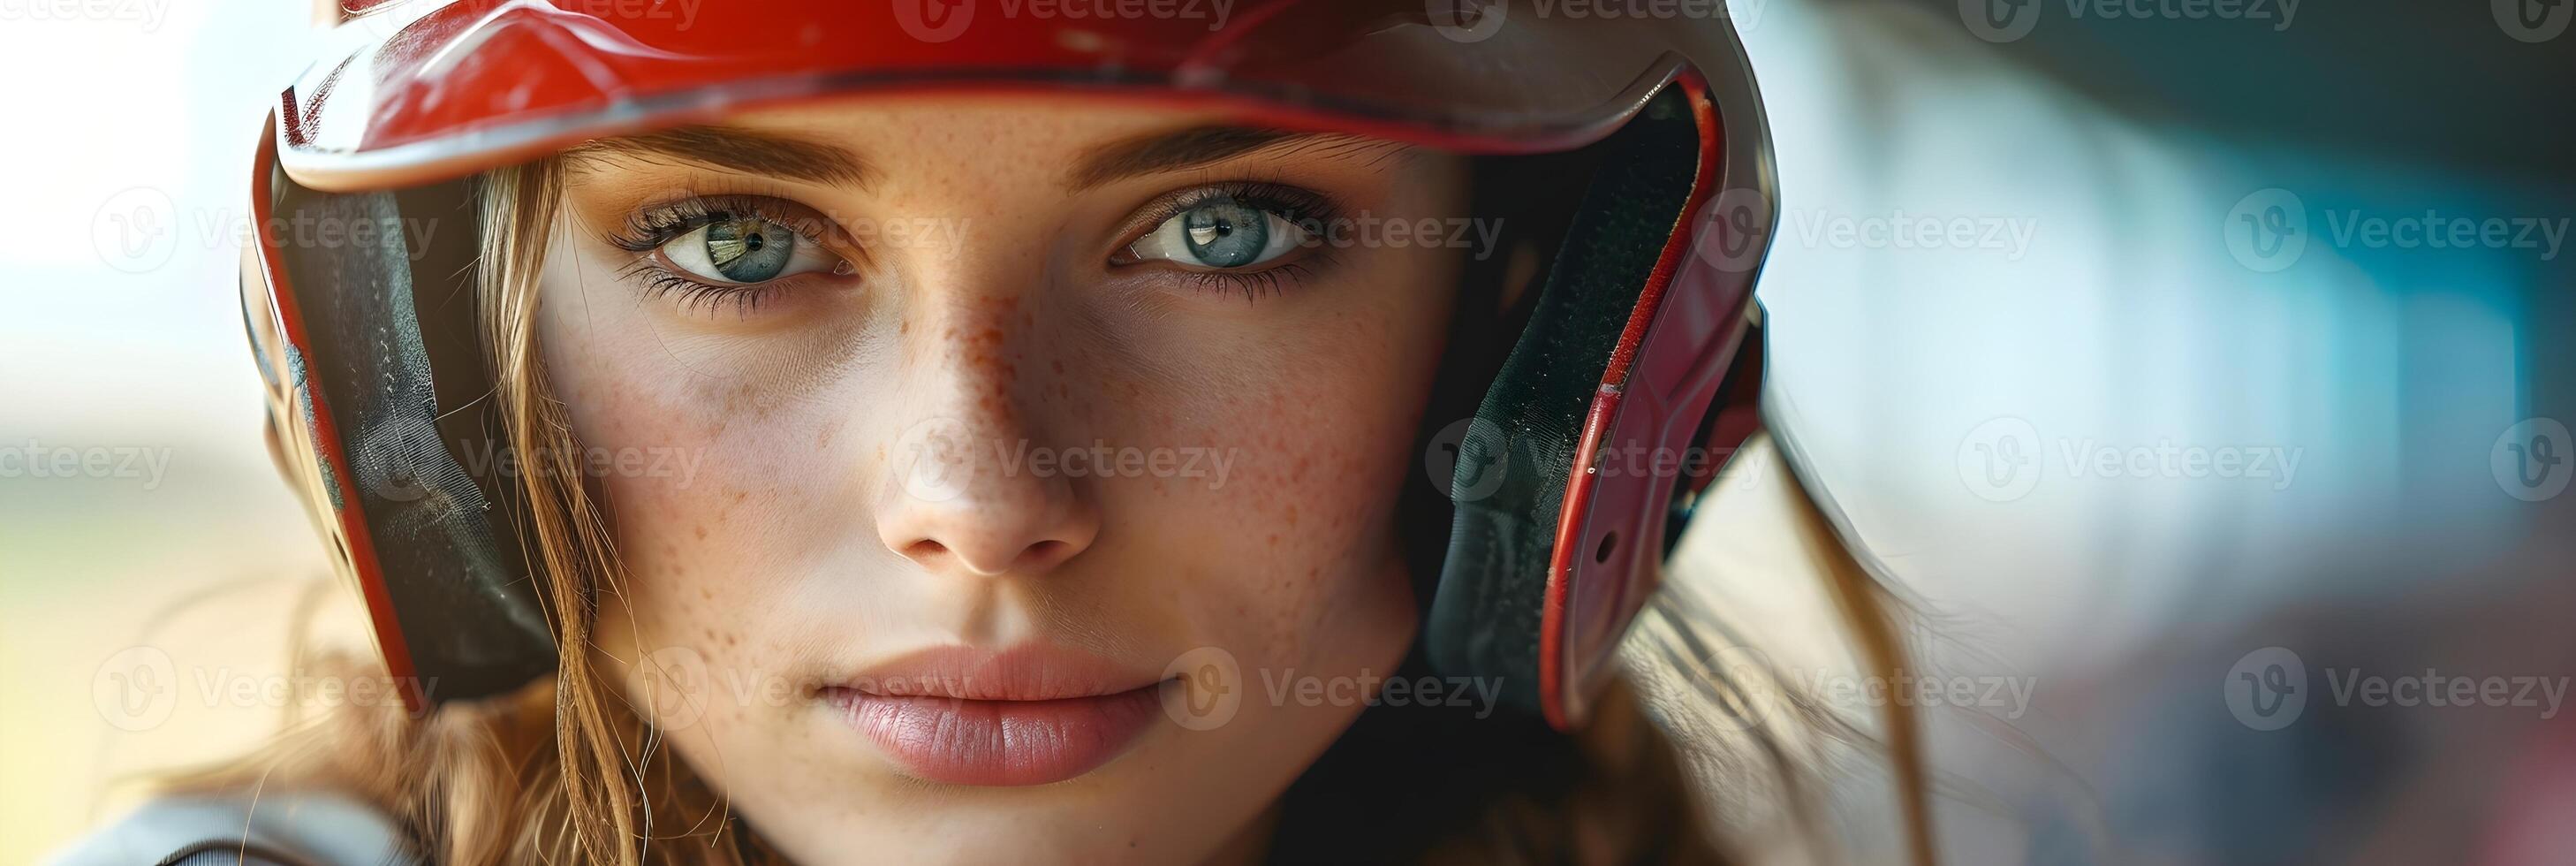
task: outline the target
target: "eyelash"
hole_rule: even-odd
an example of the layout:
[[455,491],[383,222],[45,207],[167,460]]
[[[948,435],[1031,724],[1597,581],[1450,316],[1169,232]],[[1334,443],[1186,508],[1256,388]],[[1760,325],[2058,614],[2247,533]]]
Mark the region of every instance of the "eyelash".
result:
[[644,255],[623,271],[621,277],[643,280],[646,299],[670,297],[683,311],[702,312],[711,317],[729,300],[740,317],[750,315],[786,278],[745,285],[723,285],[708,283],[656,264],[653,256],[662,246],[703,226],[720,221],[748,218],[767,221],[794,231],[803,242],[824,245],[805,225],[811,218],[784,210],[776,200],[755,196],[730,195],[697,198],[646,208],[630,214],[620,230],[610,233],[606,241],[620,249]]
[[[1171,219],[1215,199],[1230,199],[1275,215],[1300,227],[1333,223],[1340,209],[1332,200],[1318,193],[1281,183],[1259,180],[1236,180],[1202,184],[1168,196],[1147,207],[1145,218],[1136,221],[1141,227],[1119,247],[1121,254],[1141,237]],[[1283,283],[1291,284],[1311,276],[1316,268],[1329,265],[1332,248],[1325,244],[1313,244],[1299,260],[1248,271],[1178,271],[1182,277],[1194,283],[1198,291],[1243,294],[1247,303],[1283,290]]]

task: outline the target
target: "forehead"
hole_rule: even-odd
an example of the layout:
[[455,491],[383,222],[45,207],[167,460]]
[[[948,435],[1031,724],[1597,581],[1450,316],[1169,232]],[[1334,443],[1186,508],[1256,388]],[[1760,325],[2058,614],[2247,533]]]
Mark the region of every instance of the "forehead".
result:
[[1129,177],[1204,167],[1256,155],[1278,162],[1334,162],[1385,170],[1416,150],[1396,142],[1349,134],[1305,132],[1232,123],[1221,113],[1132,103],[991,97],[879,99],[819,103],[739,114],[716,125],[686,127],[586,143],[570,152],[577,175],[634,158],[866,190],[890,179],[929,173],[972,176],[986,181],[1045,182],[1078,192]]
[[1135,102],[1002,96],[917,95],[816,102],[735,114],[724,122],[728,126],[838,141],[856,149],[882,151],[890,158],[901,151],[972,158],[999,149],[1018,151],[1076,151],[1120,139],[1194,127],[1228,125],[1229,117],[1210,111],[1164,107]]

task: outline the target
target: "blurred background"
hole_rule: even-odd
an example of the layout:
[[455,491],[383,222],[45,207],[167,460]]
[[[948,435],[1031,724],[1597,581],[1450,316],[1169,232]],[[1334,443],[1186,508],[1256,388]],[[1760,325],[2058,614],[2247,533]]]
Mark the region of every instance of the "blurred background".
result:
[[[300,586],[329,573],[306,516],[271,468],[262,440],[259,381],[247,358],[235,292],[250,159],[265,107],[302,63],[305,10],[300,4],[142,0],[132,3],[12,3],[0,8],[0,69],[27,86],[6,99],[16,129],[0,142],[20,203],[0,214],[0,452],[0,544],[0,863],[28,863],[115,813],[120,780],[244,749],[282,713],[258,696],[236,701],[227,689],[287,674],[283,624]],[[188,664],[152,664],[155,652]],[[78,471],[54,471],[65,454]]]
[[[1783,201],[1765,280],[1777,412],[1871,551],[1888,564],[1941,634],[1925,651],[1947,676],[2008,688],[1945,708],[1938,763],[1981,804],[1944,835],[1956,863],[2576,863],[2576,731],[2559,705],[2576,665],[2576,520],[2570,231],[2576,205],[2576,4],[2530,0],[2437,4],[2187,0],[1735,0],[1774,128]],[[327,570],[302,511],[270,469],[234,291],[250,153],[266,107],[310,52],[298,3],[0,0],[0,62],[19,129],[0,143],[28,205],[0,212],[0,864],[31,861],[127,803],[134,776],[248,747],[284,709],[257,689],[291,677],[281,623]],[[317,618],[346,625],[348,606],[325,594]]]

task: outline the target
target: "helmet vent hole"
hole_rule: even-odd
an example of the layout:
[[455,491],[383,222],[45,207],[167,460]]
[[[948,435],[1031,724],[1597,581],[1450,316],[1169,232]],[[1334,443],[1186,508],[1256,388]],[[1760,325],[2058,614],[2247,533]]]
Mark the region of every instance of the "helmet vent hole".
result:
[[1614,531],[1604,535],[1597,546],[1595,557],[1596,563],[1606,563],[1616,548],[1618,534]]

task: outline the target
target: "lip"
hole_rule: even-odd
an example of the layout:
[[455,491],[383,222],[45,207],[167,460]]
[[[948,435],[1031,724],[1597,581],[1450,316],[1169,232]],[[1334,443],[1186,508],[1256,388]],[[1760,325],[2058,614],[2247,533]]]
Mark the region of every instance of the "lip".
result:
[[823,687],[818,696],[846,722],[914,776],[937,783],[986,786],[1044,785],[1084,775],[1122,754],[1148,726],[1159,707],[1158,678],[1133,673],[1102,657],[1044,645],[1026,645],[1000,652],[950,646],[917,652],[871,667],[847,681]]

